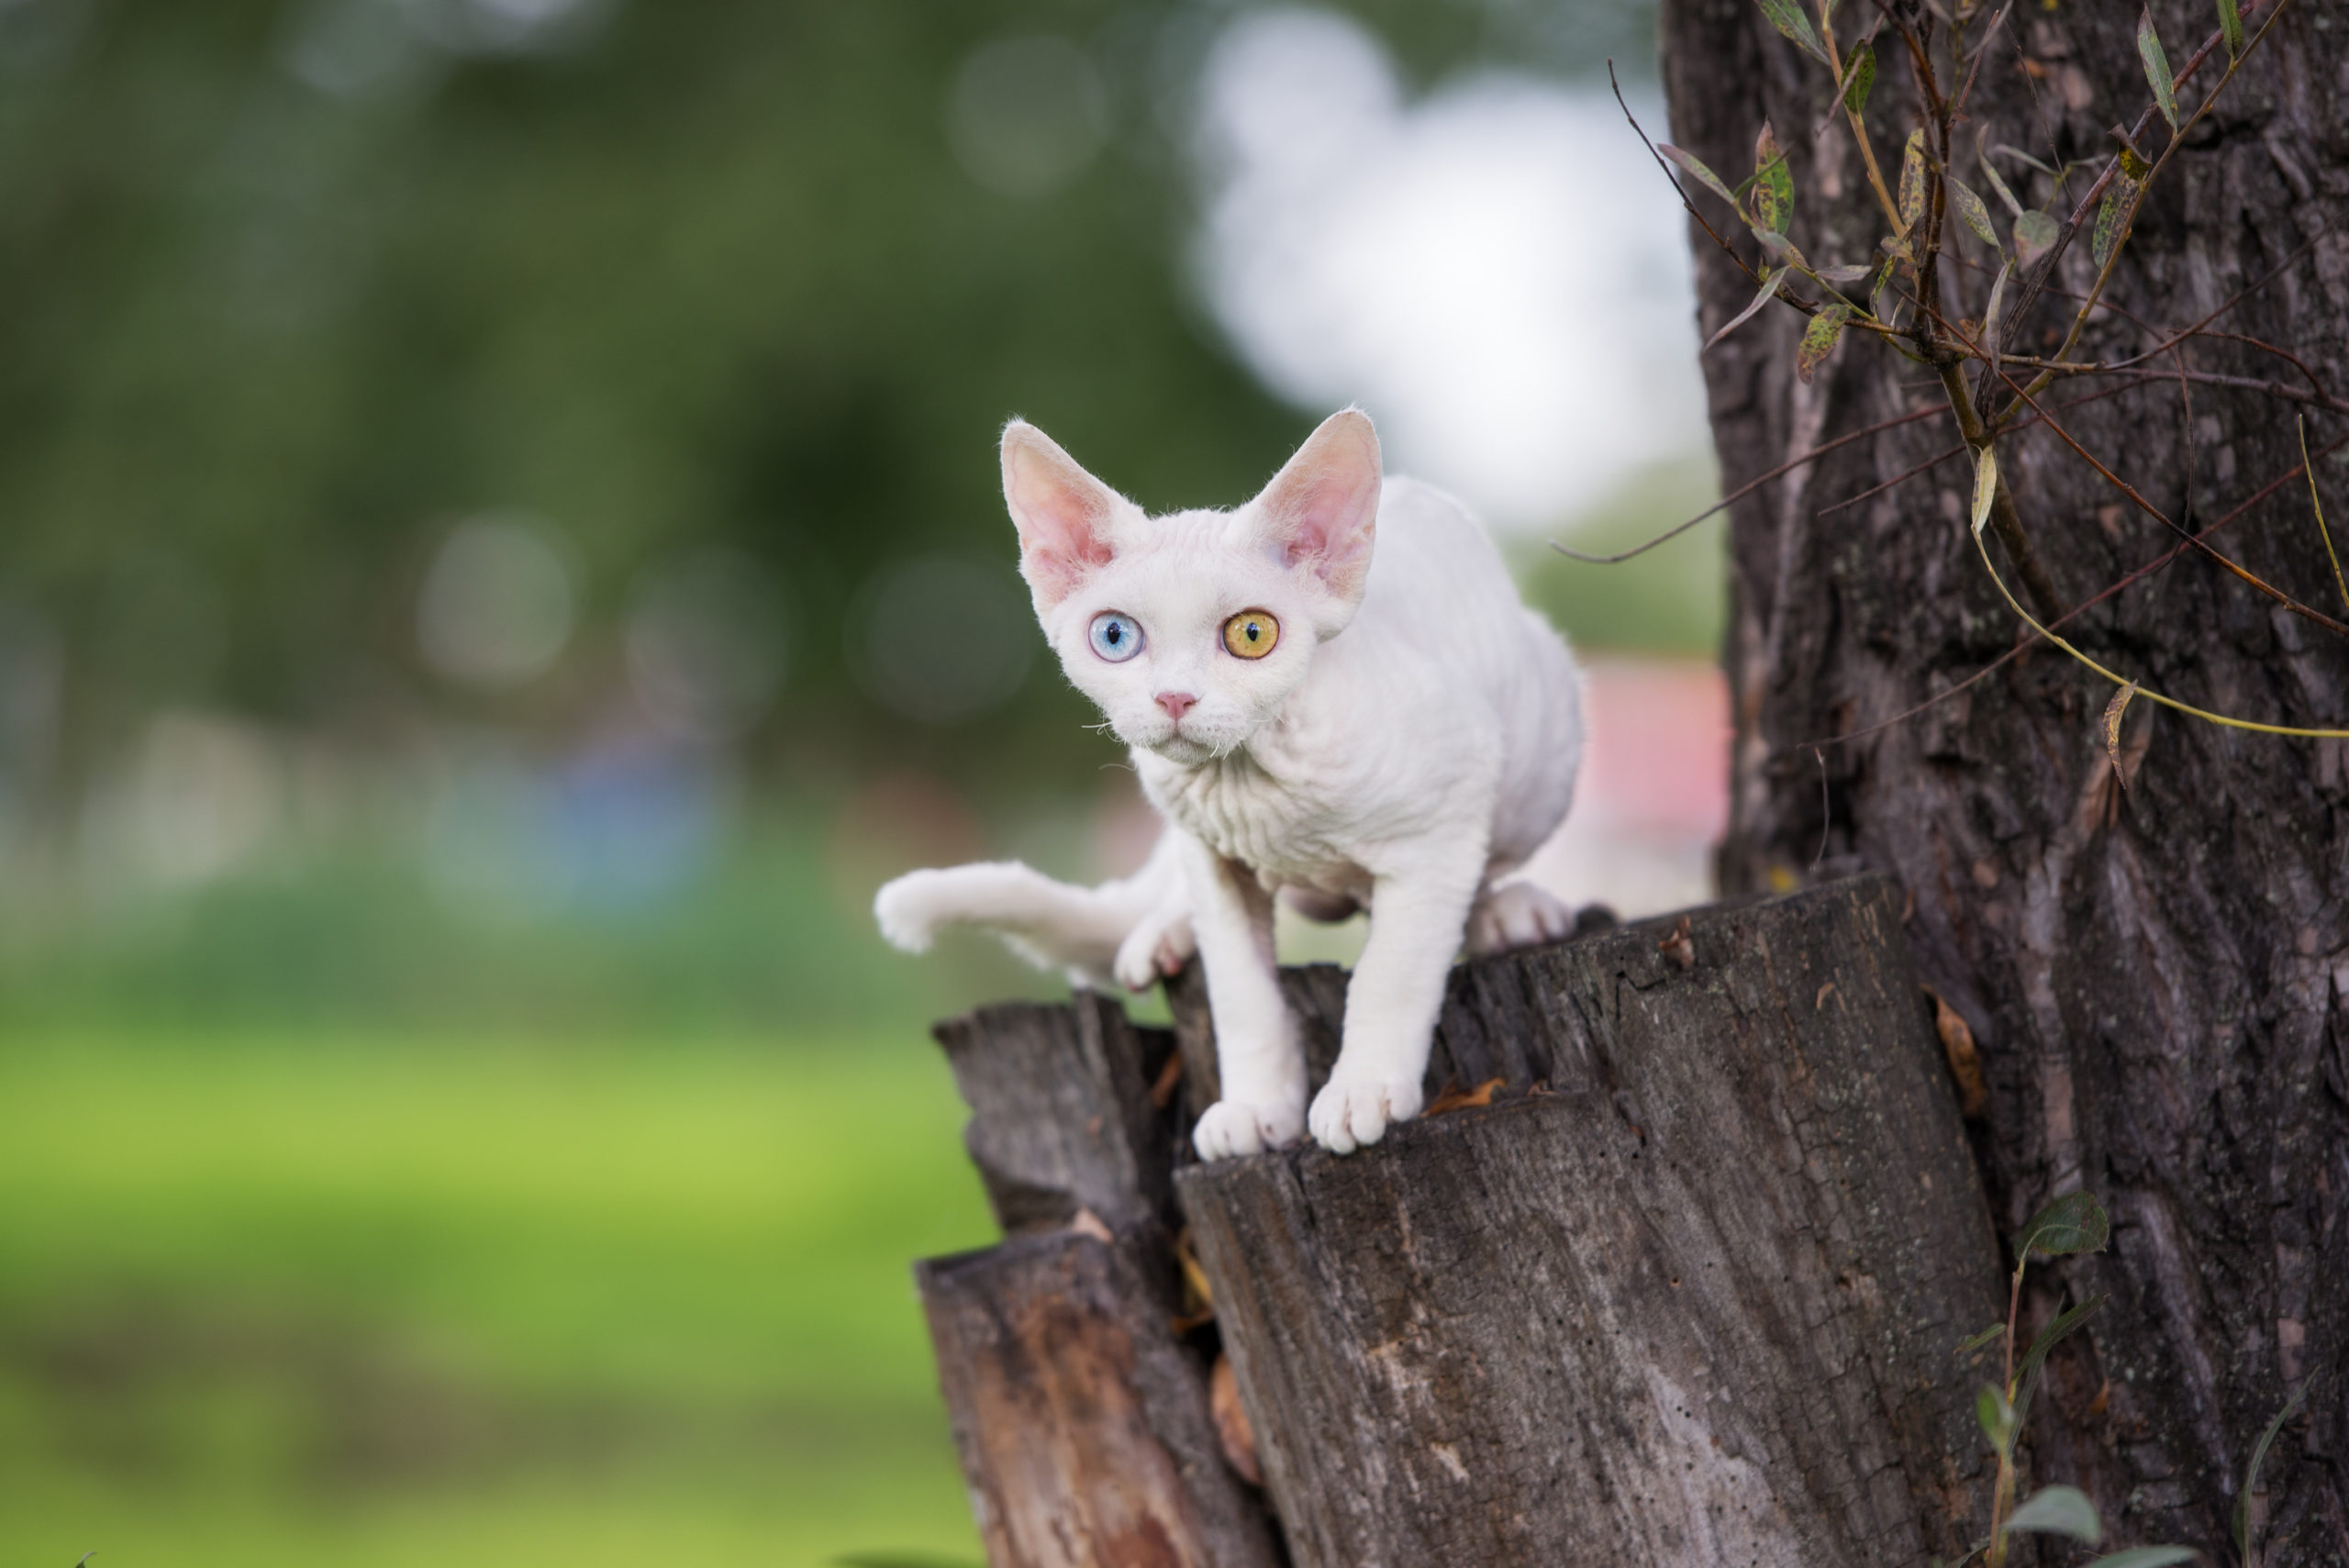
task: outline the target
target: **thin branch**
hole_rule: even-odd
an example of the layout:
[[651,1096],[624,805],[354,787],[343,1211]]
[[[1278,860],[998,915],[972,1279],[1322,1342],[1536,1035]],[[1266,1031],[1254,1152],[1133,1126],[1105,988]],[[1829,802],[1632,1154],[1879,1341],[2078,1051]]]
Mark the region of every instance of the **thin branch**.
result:
[[1755,477],[1697,515],[1635,547],[1616,554],[1604,556],[1583,553],[1553,540],[1550,548],[1568,558],[1586,564],[1611,565],[1629,561],[1673,539],[1754,492],[1762,486],[1842,447],[1896,428],[1934,417],[1945,411],[1931,406],[1841,436]]
[[2139,509],[2157,520],[2243,582],[2298,615],[2339,634],[2349,637],[2349,627],[2284,593],[2185,529],[2083,446],[2061,424],[2041,409],[2027,389],[2021,388],[2002,372],[2000,379],[2016,391],[2019,397],[2041,415],[2045,427]]
[[2307,474],[2315,522],[2335,576],[2337,588],[2345,606],[2349,607],[2349,580],[2344,580],[2343,570],[2324,517],[2312,464],[2308,461],[2304,417],[2296,421],[2299,447],[2302,454],[2302,466]]
[[[1800,742],[1791,750],[1861,740],[1909,720],[1964,691],[2032,650],[2053,627],[2060,626],[2169,566],[2192,547],[2181,542],[2149,562],[2134,570],[2074,608],[2048,622],[2048,627],[2027,633],[2017,645],[1958,684],[1888,718],[1850,734]],[[2304,454],[2303,462],[2269,482],[2239,505],[2194,536],[2194,542],[2202,541],[2236,520],[2304,473],[2313,475],[2313,462]],[[2347,433],[2316,450],[2314,457],[2322,459],[2349,443]]]
[[[2186,136],[2209,114],[2221,94],[2278,19],[2290,0],[2277,0],[2258,30],[2245,43],[2242,52],[2231,59],[2224,73],[2185,123],[2178,127],[2139,185],[2140,201],[2185,142]],[[2116,270],[2125,249],[2125,234],[2113,244],[2083,305],[2054,357],[2059,362],[2068,357]],[[2051,261],[2062,251],[2087,206],[2110,182],[2121,163],[2117,153],[2051,250]],[[2215,32],[2174,78],[2174,83],[2187,80],[2224,37]],[[2132,143],[2148,132],[2155,109],[2149,105],[2126,139]],[[2032,384],[2032,392],[2043,391],[2053,375],[2044,370]]]

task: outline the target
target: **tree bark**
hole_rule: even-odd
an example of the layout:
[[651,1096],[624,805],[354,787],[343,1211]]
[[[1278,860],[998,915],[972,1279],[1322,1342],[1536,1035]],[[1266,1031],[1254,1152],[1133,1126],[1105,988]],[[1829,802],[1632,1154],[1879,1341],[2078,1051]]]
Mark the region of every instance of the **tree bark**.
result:
[[975,1518],[993,1568],[1278,1568],[1281,1558],[1261,1499],[1230,1470],[1214,1430],[1204,1363],[1170,1331],[1167,1237],[1152,1226],[1114,1240],[1074,1229],[1022,1237],[977,1253],[922,1262],[916,1270]]
[[1016,1003],[988,1006],[935,1028],[972,1116],[964,1139],[1008,1240],[993,1249],[918,1263],[916,1272],[965,1482],[993,1568],[1281,1568],[1275,1529],[1260,1495],[1226,1462],[1214,1418],[1209,1380],[1217,1349],[1176,1325],[1184,1306],[1174,1242],[1171,1165],[1189,1121],[1174,1099],[1174,1041],[1167,1030],[1133,1027],[1118,1003],[1081,991],[1066,1005]]
[[[1993,1239],[1942,1057],[1900,937],[1898,891],[1876,878],[1471,963],[1455,972],[1431,1079],[1503,1080],[1492,1108],[1433,1112],[1343,1160],[1308,1147],[1175,1173],[1292,1559],[1301,1568],[1505,1568],[1568,1562],[1857,1568],[1956,1557],[1987,1523],[1986,1450],[1972,1417],[1973,1372],[1954,1348],[2003,1310]],[[1342,975],[1293,971],[1290,995],[1314,1039],[1342,1015]]]
[[[1915,901],[1909,928],[1922,973],[1973,1027],[1990,1091],[1975,1147],[2004,1231],[2051,1195],[2085,1186],[2105,1197],[2116,1224],[2110,1251],[2049,1271],[2050,1285],[2113,1298],[2057,1358],[2030,1439],[2040,1477],[2083,1485],[2122,1541],[2180,1540],[2217,1551],[2254,1441],[2290,1392],[2310,1395],[2266,1462],[2268,1563],[2349,1562],[2349,1377],[2343,1376],[2349,1290],[2349,744],[2246,735],[2134,703],[2121,738],[2122,792],[2095,731],[2112,687],[2044,645],[1954,695],[1903,718],[2013,648],[2019,624],[1986,577],[1966,528],[1971,461],[1955,459],[1854,506],[1825,511],[1957,444],[1945,410],[1801,467],[1732,507],[1730,671],[1737,735],[1725,889],[1766,889],[1865,867],[1897,873]],[[2080,359],[2135,355],[2277,272],[2215,324],[2296,355],[2200,338],[2147,364],[2166,376],[2057,415],[2066,430],[2174,520],[2205,528],[2299,462],[2293,417],[2307,413],[2311,450],[2349,429],[2331,400],[2349,390],[2349,24],[2336,0],[2296,0],[2148,193]],[[1788,151],[1797,192],[1790,237],[1818,264],[1866,260],[1887,229],[1824,71],[1779,37],[1751,0],[1663,0],[1664,61],[1673,137],[1735,183],[1766,118]],[[2201,706],[2274,724],[2349,728],[2349,640],[2290,613],[2194,551],[2066,623],[2082,650],[2139,681]],[[2085,163],[2054,212],[2066,212],[2151,100],[2135,41],[2136,5],[2016,6],[1984,56],[1951,156],[1960,178],[1991,196],[1975,161],[1976,137]],[[1809,384],[1796,376],[1797,316],[1776,306],[1704,356],[1716,446],[1731,489],[1839,436],[1942,400],[1932,374],[1855,332]],[[2064,601],[2077,606],[2177,542],[2043,426],[2000,443],[2000,460],[2033,547]],[[2343,616],[2302,479],[2294,478],[2211,539],[2265,580]],[[1867,116],[1890,180],[1920,93],[1888,26]],[[2009,346],[2051,353],[2094,274],[2084,230]],[[1746,304],[1754,284],[1693,222],[1703,329],[1709,335]],[[1951,222],[1944,301],[1951,317],[1981,315],[1994,258]],[[2157,0],[2151,11],[2176,67],[2214,30],[2211,6]],[[1724,205],[1691,186],[1694,202],[1750,263],[1758,250]],[[2178,378],[2180,371],[2290,384],[2315,404]],[[2010,161],[2000,168],[2027,206],[2049,200],[2052,182]],[[2227,59],[2223,48],[2178,97],[2190,113]],[[2042,399],[2052,409],[2104,384],[2058,380]],[[2343,467],[2316,464],[2341,522]],[[1845,47],[1876,7],[1842,13]]]

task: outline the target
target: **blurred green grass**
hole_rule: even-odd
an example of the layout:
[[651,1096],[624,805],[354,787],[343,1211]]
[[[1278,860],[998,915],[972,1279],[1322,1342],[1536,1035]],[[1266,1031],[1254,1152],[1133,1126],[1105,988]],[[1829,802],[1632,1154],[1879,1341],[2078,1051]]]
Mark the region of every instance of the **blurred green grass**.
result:
[[0,1042],[0,1536],[11,1562],[211,1564],[815,1562],[849,1551],[976,1554],[907,1271],[908,1259],[985,1243],[992,1229],[959,1143],[960,1109],[942,1063],[918,1037],[657,1041],[86,1033],[58,1029]]

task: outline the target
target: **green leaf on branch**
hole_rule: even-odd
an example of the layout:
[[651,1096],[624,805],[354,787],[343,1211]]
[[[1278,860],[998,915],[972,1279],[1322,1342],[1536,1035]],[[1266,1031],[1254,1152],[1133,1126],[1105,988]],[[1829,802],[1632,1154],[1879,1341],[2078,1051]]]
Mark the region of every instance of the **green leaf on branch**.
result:
[[1994,284],[1990,296],[1985,309],[1982,325],[1982,339],[1984,346],[1994,353],[1998,351],[1998,328],[2005,288],[2014,266],[2009,262],[2002,265]]
[[1832,69],[1832,63],[1820,43],[1808,17],[1795,0],[1757,0],[1766,17],[1778,31],[1820,63]]
[[2197,1560],[2201,1554],[2195,1549],[2175,1545],[2137,1547],[2098,1557],[2087,1564],[2087,1568],[2165,1568]]
[[1900,173],[1898,199],[1898,212],[1904,233],[1913,229],[1923,214],[1926,195],[1926,167],[1923,131],[1921,128],[1911,131],[1906,145]]
[[2061,172],[2023,150],[2001,143],[1992,149],[1994,152],[2009,156],[2028,166],[2053,178],[2062,178]]
[[1997,251],[2003,251],[1986,206],[1976,193],[1954,177],[1947,177],[1945,182],[1965,224],[1978,239]]
[[1769,271],[1765,269],[1761,287],[1747,306],[1717,331],[1703,347],[1707,350],[1716,345],[1738,327],[1757,313],[1778,290],[1787,274],[1786,270]]
[[1853,313],[1849,306],[1838,301],[1824,305],[1810,320],[1798,345],[1797,366],[1799,380],[1809,384],[1819,366],[1832,353],[1840,339],[1845,324]]
[[2136,36],[2137,47],[2158,106],[2175,136],[2179,125],[2171,70],[2148,7],[2142,11]]
[[2008,208],[2011,216],[2020,219],[2025,211],[1992,162],[1981,139],[1977,139],[1977,163],[1995,193]]
[[1872,47],[1865,39],[1855,43],[1844,65],[1842,102],[1848,112],[1855,116],[1863,113],[1876,77],[1876,64]]
[[2240,1559],[2246,1563],[2252,1562],[2250,1532],[2250,1500],[2256,1487],[2260,1470],[2269,1449],[2283,1427],[2298,1410],[2308,1390],[2308,1383],[2303,1383],[2302,1387],[2293,1393],[2269,1423],[2255,1445],[2233,1516],[2233,1535]]
[[2043,211],[2025,211],[2016,217],[2013,225],[2015,250],[2019,264],[2028,264],[2050,250],[2060,237],[2061,226],[2052,216]]
[[2002,1456],[2009,1452],[2016,1427],[2013,1409],[2001,1390],[1993,1385],[1986,1384],[1978,1390],[1976,1403],[1977,1419],[1986,1437],[1995,1450]]
[[2101,1540],[2103,1529],[2098,1512],[2085,1494],[2069,1485],[2056,1485],[2045,1487],[2018,1507],[2004,1527],[2009,1532],[2061,1533],[2093,1546]]
[[1995,1340],[2006,1332],[2006,1325],[2002,1321],[1991,1325],[1969,1338],[1958,1346],[1955,1353],[1962,1355],[1970,1353]]
[[1978,453],[1971,517],[1972,531],[1978,538],[1991,511],[1998,481],[1998,466],[1994,448],[1985,445]]
[[1784,235],[1793,208],[1794,184],[1785,152],[1776,140],[1772,126],[1765,120],[1756,139],[1754,173],[1748,200],[1752,222],[1756,230]]
[[2026,1258],[2034,1251],[2048,1257],[2102,1251],[2110,1237],[2110,1219],[2099,1200],[2092,1195],[2080,1190],[2052,1199],[2025,1224],[2020,1235],[2017,1251],[2019,1259]]
[[2076,1329],[2108,1298],[2100,1292],[2068,1308],[2041,1331],[2016,1367],[2018,1394],[2014,1401],[2018,1422],[2027,1419],[2043,1366],[2054,1346]]
[[1736,197],[1728,185],[1705,164],[1692,154],[1678,147],[1667,143],[1657,145],[1657,150],[1684,171],[1732,206],[1736,206]]
[[2217,0],[2217,7],[2221,29],[2231,61],[2240,57],[2244,48],[2244,37],[2237,0]]
[[2091,259],[2100,272],[2112,255],[2127,239],[2141,189],[2136,181],[2117,173],[2109,186],[2099,207],[2093,232]]
[[1765,229],[1755,229],[1755,236],[1764,251],[1772,258],[1799,269],[1807,267],[1807,263],[1799,250],[1784,234]]

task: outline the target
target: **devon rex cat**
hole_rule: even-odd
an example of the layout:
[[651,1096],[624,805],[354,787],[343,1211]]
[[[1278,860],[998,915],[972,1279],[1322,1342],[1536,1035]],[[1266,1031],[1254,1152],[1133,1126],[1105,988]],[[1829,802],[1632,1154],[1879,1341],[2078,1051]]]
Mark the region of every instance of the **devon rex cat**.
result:
[[[1014,420],[1002,437],[1003,481],[1038,618],[1069,677],[1106,715],[1168,828],[1140,873],[1097,889],[1069,887],[1013,862],[914,872],[880,890],[875,915],[891,941],[918,951],[948,922],[991,926],[1025,956],[1088,982],[1110,974],[1138,990],[1197,950],[1204,956],[1224,1097],[1198,1120],[1193,1141],[1203,1159],[1245,1154],[1291,1142],[1307,1127],[1326,1148],[1345,1154],[1419,1111],[1432,1030],[1453,956],[1559,938],[1573,925],[1569,908],[1529,883],[1496,884],[1550,836],[1569,807],[1583,741],[1579,673],[1561,637],[1521,603],[1495,548],[1462,504],[1421,483],[1382,479],[1379,446],[1369,417],[1351,408],[1327,419],[1256,498],[1231,511],[1191,510],[1153,518],[1093,477],[1034,426]],[[1308,1114],[1304,1054],[1276,980],[1272,924],[1275,894],[1317,919],[1369,910],[1370,932],[1348,992],[1341,1057]]]

